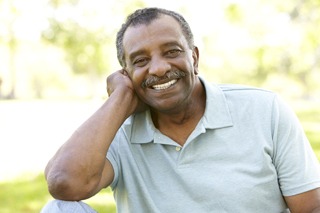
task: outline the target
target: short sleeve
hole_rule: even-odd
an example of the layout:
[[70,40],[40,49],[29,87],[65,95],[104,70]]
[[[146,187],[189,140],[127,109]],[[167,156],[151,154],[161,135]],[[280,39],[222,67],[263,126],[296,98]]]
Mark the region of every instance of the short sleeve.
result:
[[319,162],[316,157],[300,123],[297,117],[291,108],[286,104],[277,96],[275,97],[273,107],[273,119],[272,117],[273,132],[274,152],[273,161],[277,171],[279,180],[280,187],[284,196],[289,196],[301,193],[320,187],[320,171]]
[[113,190],[116,186],[119,178],[119,174],[121,170],[120,168],[119,157],[119,146],[120,140],[119,133],[120,135],[119,130],[118,132],[110,146],[106,156],[107,158],[110,162],[113,168],[114,172],[114,178],[111,184],[110,185]]

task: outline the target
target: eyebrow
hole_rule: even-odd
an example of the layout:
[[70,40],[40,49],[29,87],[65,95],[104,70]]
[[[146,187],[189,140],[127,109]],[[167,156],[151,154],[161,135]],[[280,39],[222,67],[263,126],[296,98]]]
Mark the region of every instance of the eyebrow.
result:
[[137,56],[145,53],[146,52],[143,48],[142,50],[135,51],[130,54],[129,56],[129,60],[131,61]]

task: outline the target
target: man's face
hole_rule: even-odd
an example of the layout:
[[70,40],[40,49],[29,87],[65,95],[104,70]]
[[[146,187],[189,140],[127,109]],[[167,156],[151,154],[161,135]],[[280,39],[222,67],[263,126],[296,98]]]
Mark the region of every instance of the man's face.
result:
[[[176,20],[169,16],[164,15],[147,25],[140,25],[128,28],[125,33],[123,41],[126,65],[126,69],[133,83],[136,92],[140,99],[148,105],[158,111],[171,111],[175,109],[183,107],[183,105],[188,103],[194,87],[195,77],[198,67],[198,53],[196,49],[191,50],[183,34],[180,26]],[[146,79],[148,83],[145,83]]]

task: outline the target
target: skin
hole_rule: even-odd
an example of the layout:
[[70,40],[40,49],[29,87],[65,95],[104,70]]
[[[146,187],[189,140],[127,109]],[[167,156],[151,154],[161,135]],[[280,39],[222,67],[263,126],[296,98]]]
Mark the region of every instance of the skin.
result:
[[[110,163],[105,157],[109,147],[117,131],[125,120],[134,113],[150,108],[153,121],[156,127],[164,134],[171,138],[182,146],[203,115],[205,108],[205,91],[197,75],[198,71],[199,52],[197,47],[190,49],[176,20],[165,14],[148,25],[140,25],[128,28],[124,36],[124,44],[126,67],[110,75],[107,80],[109,98],[94,114],[77,129],[67,142],[63,144],[47,165],[45,173],[50,193],[55,199],[70,200],[82,200],[90,197],[111,184],[115,173]],[[320,188],[297,195],[284,197],[292,213],[313,213],[320,212]],[[157,85],[173,82],[171,86],[162,90],[158,90],[151,86],[144,88],[142,82],[152,76],[162,77],[171,70],[178,70],[184,73],[184,77],[179,78],[163,79],[152,84]]]
[[[124,45],[127,67],[115,72],[107,78],[109,98],[88,120],[77,129],[71,137],[57,152],[47,165],[45,172],[50,192],[54,198],[65,200],[81,200],[92,196],[112,182],[114,174],[111,164],[105,157],[109,147],[117,131],[125,120],[132,114],[150,107],[153,120],[160,131],[175,139],[178,143],[183,144],[203,114],[205,106],[205,96],[204,89],[199,79],[196,75],[198,71],[198,48],[190,50],[177,22],[173,19],[166,16],[164,20],[160,19],[147,26],[129,27],[124,37]],[[152,75],[162,76],[167,71],[174,68],[186,73],[186,77],[177,80],[175,84],[165,90],[157,91],[150,88],[141,88],[141,82]],[[143,67],[137,67],[132,59],[132,50],[127,46],[144,39],[145,43],[141,42],[135,46],[150,61]],[[174,47],[185,51],[181,54],[174,53],[172,58],[172,52],[168,55],[168,47],[162,48],[165,43],[175,43]],[[163,80],[157,84],[165,83],[171,80]],[[147,28],[140,33],[136,32],[144,28]],[[162,36],[154,36],[158,33],[162,33]],[[154,28],[153,33],[147,32]],[[177,134],[173,135],[173,128]]]
[[[132,81],[135,92],[142,102],[146,103],[150,107],[154,124],[162,133],[170,137],[182,146],[191,133],[204,113],[205,105],[205,94],[204,89],[197,75],[198,71],[198,63],[199,55],[196,47],[191,51],[186,40],[182,33],[178,24],[174,19],[169,16],[164,16],[147,26],[143,25],[128,29],[124,36],[124,40],[125,58],[127,66],[125,69]],[[151,86],[147,88],[141,87],[142,82],[150,76],[156,76],[161,77],[171,70],[179,70],[185,74],[185,77],[176,79],[178,81],[167,89],[157,90]],[[169,83],[172,79],[165,79],[155,83],[156,85]]]

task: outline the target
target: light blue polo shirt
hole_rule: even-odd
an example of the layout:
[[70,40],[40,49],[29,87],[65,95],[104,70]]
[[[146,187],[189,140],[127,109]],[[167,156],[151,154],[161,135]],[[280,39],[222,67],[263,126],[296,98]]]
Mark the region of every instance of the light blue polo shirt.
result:
[[206,93],[206,108],[203,116],[183,147],[179,145],[156,129],[152,121],[149,111],[134,115],[127,119],[118,132],[111,146],[107,155],[114,169],[115,176],[111,186],[114,192],[118,213],[124,213],[181,213],[235,212],[254,213],[274,213],[283,212],[287,208],[283,196],[295,195],[315,188],[320,187],[320,175],[318,162],[296,117],[290,109],[272,92],[254,88],[232,85],[212,85],[201,79],[205,87]]

